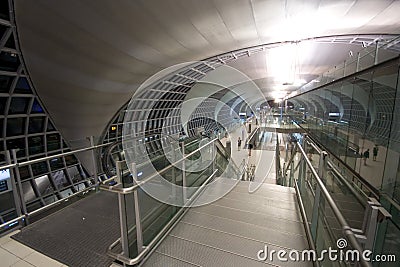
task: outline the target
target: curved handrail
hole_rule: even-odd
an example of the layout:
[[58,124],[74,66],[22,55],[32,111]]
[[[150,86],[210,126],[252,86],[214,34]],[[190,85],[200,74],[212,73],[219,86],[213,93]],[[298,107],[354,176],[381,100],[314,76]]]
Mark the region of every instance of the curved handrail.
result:
[[[313,166],[307,155],[301,145],[297,141],[296,143],[297,147],[303,156],[303,159],[309,167],[323,195],[325,200],[331,208],[337,220],[341,226],[344,234],[345,234],[353,248],[361,252],[363,251],[362,247],[358,242],[355,234],[336,204],[332,197],[325,186],[325,185]],[[362,266],[367,267],[373,266],[362,258],[360,262]]]
[[[357,174],[350,168],[346,167],[346,168],[357,180],[359,182],[368,190],[368,192],[372,194],[375,198],[379,199],[380,197],[380,191],[375,188],[367,181],[363,178]],[[308,136],[307,137],[307,143],[309,144],[319,153],[323,150],[317,146],[315,141],[312,137]],[[321,143],[320,145],[325,148],[323,149],[327,152],[331,155],[332,155],[336,158],[337,158],[336,155],[333,154],[329,152],[329,148],[328,151]],[[328,161],[332,164],[331,160]]]
[[188,201],[187,205],[181,208],[173,217],[150,242],[135,258],[130,258],[122,254],[110,251],[120,242],[120,238],[115,241],[114,243],[109,246],[108,251],[108,255],[129,265],[135,265],[142,261],[145,257],[155,246],[159,241],[168,231],[168,230],[173,228],[173,227],[191,206],[200,194],[207,183],[208,184],[210,182],[218,171],[217,168],[203,183],[199,188]]
[[116,185],[112,186],[100,185],[100,188],[104,190],[112,192],[125,194],[129,194],[133,192],[139,187],[148,182],[156,177],[161,173],[163,173],[172,168],[177,164],[181,162],[182,162],[202,149],[203,149],[213,143],[217,140],[219,139],[216,138],[183,157],[175,162],[175,163],[168,166],[159,171],[156,172],[150,175],[150,176],[143,180],[139,181],[134,185],[133,186],[124,188],[120,183]]

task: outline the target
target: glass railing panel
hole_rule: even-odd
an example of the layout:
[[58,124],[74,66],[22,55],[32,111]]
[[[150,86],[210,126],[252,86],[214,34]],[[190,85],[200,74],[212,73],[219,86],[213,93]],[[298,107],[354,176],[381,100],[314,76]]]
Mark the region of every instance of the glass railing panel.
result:
[[395,57],[399,54],[396,50],[392,50],[391,48],[399,42],[400,38],[400,37],[397,37],[390,41],[384,43],[380,42],[378,46],[378,63],[380,63]]
[[[317,255],[321,255],[322,251],[331,248],[334,250],[338,250],[337,244],[337,240],[343,237],[342,228],[339,222],[333,214],[330,207],[325,200],[325,198],[321,195],[317,218],[315,233],[313,237],[317,252]],[[325,256],[319,262],[321,266],[327,266],[331,267],[335,266],[347,266],[346,264],[342,263],[338,260],[332,260]],[[331,255],[337,255],[336,253]]]
[[363,70],[370,67],[374,65],[375,59],[375,46],[370,46],[360,51],[359,66],[359,71]]
[[306,214],[308,221],[309,225],[311,223],[312,213],[312,208],[314,204],[315,193],[314,188],[315,188],[312,184],[312,175],[309,168],[308,169],[304,161],[305,160],[302,160],[298,175],[299,175],[297,179],[300,192],[300,195],[303,202]]
[[[142,230],[143,245],[147,246],[155,239],[158,234],[162,232],[172,219],[180,210],[181,206],[193,197],[193,196],[210,176],[219,164],[221,168],[227,165],[227,159],[217,152],[213,164],[213,158],[212,153],[215,148],[214,143],[210,143],[198,151],[193,150],[194,153],[172,167],[171,162],[167,163],[169,157],[162,157],[150,163],[158,172],[164,180],[159,180],[153,184],[163,189],[163,183],[172,183],[179,187],[171,188],[171,192],[162,195],[166,199],[156,199],[149,195],[141,189],[138,189],[138,200],[140,211],[140,219]],[[136,218],[132,207],[127,208],[127,215],[131,221],[129,221],[129,227],[132,234],[129,235],[130,253],[129,257],[133,258],[137,256],[136,229],[132,218]],[[142,172],[141,180],[151,177],[143,170],[138,168],[138,172]],[[151,180],[145,184],[144,189],[148,186],[152,186],[153,181]],[[132,193],[125,196],[130,199],[132,206]],[[176,148],[174,153],[177,154],[182,148]],[[186,188],[182,187],[185,182]],[[178,161],[179,157],[174,159]],[[124,184],[129,186],[129,183]]]
[[367,202],[367,197],[362,195],[356,191],[353,192],[351,189],[354,185],[346,181],[340,180],[333,171],[327,171],[325,178],[325,184],[337,206],[351,227],[357,229],[361,229],[364,217],[365,210],[364,206]]
[[347,62],[346,63],[345,72],[345,76],[347,76],[353,74],[357,71],[357,59],[354,59],[354,60]]
[[379,226],[377,234],[377,239],[375,243],[374,255],[381,255],[380,257],[383,259],[382,255],[385,255],[386,262],[374,262],[373,265],[375,267],[381,266],[394,267],[398,267],[398,262],[400,258],[400,229],[398,225],[391,220],[388,220],[378,225]]

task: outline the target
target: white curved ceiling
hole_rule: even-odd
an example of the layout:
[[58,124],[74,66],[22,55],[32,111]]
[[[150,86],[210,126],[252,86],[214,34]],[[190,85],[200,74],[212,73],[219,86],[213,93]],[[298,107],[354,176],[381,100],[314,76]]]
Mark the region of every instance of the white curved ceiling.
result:
[[[288,0],[284,1],[260,0],[117,0],[57,0],[15,0],[16,23],[24,59],[37,92],[66,140],[74,140],[92,135],[99,136],[111,118],[147,78],[164,68],[182,62],[199,60],[230,51],[262,44],[322,36],[350,34],[400,34],[400,1],[312,1]],[[345,59],[350,48],[356,51],[359,47],[332,44],[318,47],[317,52],[305,60],[303,78],[309,81],[314,76]],[[261,54],[231,64],[255,80],[268,97],[271,90],[270,75],[265,67],[265,55]]]

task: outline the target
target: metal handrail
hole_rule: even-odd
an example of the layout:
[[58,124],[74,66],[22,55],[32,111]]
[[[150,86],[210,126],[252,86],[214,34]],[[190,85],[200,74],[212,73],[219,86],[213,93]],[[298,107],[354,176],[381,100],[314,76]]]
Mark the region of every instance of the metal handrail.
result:
[[341,182],[346,185],[346,186],[351,192],[355,197],[360,204],[365,207],[367,203],[366,202],[367,196],[365,196],[366,198],[364,199],[362,198],[360,193],[352,186],[351,186],[347,180],[339,171],[335,165],[328,161],[327,165],[331,168],[334,173],[334,176],[338,177],[338,178],[340,181]]
[[148,182],[156,177],[161,173],[163,173],[172,168],[177,164],[185,160],[189,157],[193,155],[202,149],[208,146],[218,140],[217,137],[209,142],[190,153],[186,155],[177,161],[170,165],[164,168],[163,169],[152,174],[150,176],[143,180],[139,181],[134,185],[133,186],[124,188],[121,183],[119,183],[113,186],[110,186],[100,185],[100,188],[104,190],[112,192],[125,194],[129,194],[133,192],[139,187]]
[[186,205],[179,210],[174,216],[161,230],[143,250],[134,258],[130,258],[122,254],[113,252],[110,250],[117,245],[120,239],[116,240],[109,248],[108,255],[126,264],[131,265],[135,265],[142,261],[144,257],[148,254],[150,250],[152,250],[159,241],[169,230],[173,228],[173,227],[191,206],[197,198],[204,188],[207,183],[211,180],[218,171],[218,169],[216,169],[199,188],[194,194],[188,201],[188,205]]
[[21,167],[33,164],[47,160],[48,160],[64,156],[73,155],[71,154],[79,153],[95,149],[106,146],[111,144],[113,143],[104,143],[106,144],[97,145],[85,148],[83,148],[54,155],[41,158],[18,163],[9,164],[4,166],[0,166],[0,170],[16,167]]
[[0,225],[0,229],[1,229],[13,223],[23,219],[26,218],[26,215],[22,215],[18,217],[4,223]]
[[[344,233],[348,239],[352,247],[360,252],[364,251],[357,240],[356,236],[348,223],[341,212],[330,194],[324,184],[322,180],[316,171],[311,162],[308,158],[304,150],[298,142],[296,142],[297,146],[299,150],[303,156],[303,159],[309,167],[326,201],[331,208],[336,218],[341,226]],[[362,266],[367,267],[373,266],[362,258],[360,262]]]
[[[380,198],[380,194],[378,190],[374,189],[368,182],[356,175],[352,177],[356,177],[357,181],[361,183],[367,190],[368,188],[368,192],[372,194],[375,198],[379,199]],[[307,136],[307,144],[311,145],[319,154],[323,150],[316,145],[314,140],[309,136]],[[328,159],[328,163],[332,165],[334,165],[333,161],[330,159]],[[345,168],[349,170],[349,171],[353,173],[352,170],[347,167]],[[332,155],[332,153],[328,153],[331,155]],[[327,152],[330,152],[328,151],[324,150]]]
[[[310,247],[313,251],[316,251],[316,247],[313,241],[310,227],[309,223],[307,221],[307,217],[304,204],[301,198],[300,194],[300,190],[297,183],[295,181],[294,186],[296,193],[296,197],[298,201],[301,215],[303,222],[303,224],[305,228],[307,240]],[[316,266],[320,266],[318,262],[314,262]]]

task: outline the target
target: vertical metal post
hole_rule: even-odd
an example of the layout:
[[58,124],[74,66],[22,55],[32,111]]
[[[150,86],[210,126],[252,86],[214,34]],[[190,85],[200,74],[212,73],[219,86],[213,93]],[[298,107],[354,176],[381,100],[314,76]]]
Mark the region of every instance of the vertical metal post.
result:
[[294,157],[293,160],[289,163],[291,164],[290,169],[289,185],[290,187],[294,187]]
[[[95,149],[92,149],[91,152],[93,165],[94,171],[93,169],[94,183],[95,187],[94,187],[97,192],[99,183],[98,178],[98,172],[96,156]],[[91,147],[95,146],[94,137],[95,136],[90,136],[89,138]]]
[[[124,256],[129,257],[129,250],[128,229],[128,223],[126,210],[125,195],[121,193],[118,193],[119,209],[120,221],[121,243],[122,249],[122,253]],[[122,174],[122,163],[121,161],[117,161],[116,163],[117,181],[120,182],[122,181],[121,172]]]
[[[9,170],[10,174],[10,180],[12,188],[13,195],[16,213],[17,213],[17,217],[19,217],[22,215],[21,208],[20,197],[19,199],[17,187],[15,180],[13,169],[11,169]],[[8,151],[4,151],[7,165],[13,164],[11,162],[11,160],[10,151],[6,150]],[[23,226],[22,221],[19,221],[19,225],[22,227]]]
[[[137,241],[138,253],[140,253],[143,249],[143,234],[142,230],[141,221],[140,211],[138,193],[137,189],[135,189],[133,195],[134,193],[134,203],[135,213],[136,233]],[[136,164],[132,162],[131,168],[134,181],[137,181],[137,173]]]
[[341,77],[345,77],[346,75],[346,61],[345,59],[344,63],[343,76]]
[[182,163],[182,181],[183,199],[183,204],[184,206],[187,200],[186,180],[185,163],[186,159],[185,158],[185,145],[184,141],[181,142],[182,158],[183,158]]
[[359,51],[357,54],[356,70],[357,73],[359,70],[360,56],[361,56]]
[[[172,170],[172,174],[171,183],[173,184],[171,192],[171,197],[175,202],[177,199],[177,186],[176,188],[177,182],[177,174],[176,167],[173,167]],[[174,164],[177,161],[176,152],[175,148],[172,145],[172,160]],[[172,205],[172,208],[175,213],[176,211],[176,206]]]
[[275,162],[275,166],[276,178],[278,182],[279,180],[281,184],[282,183],[280,175],[280,161],[279,156],[280,158],[279,151],[279,140],[277,136],[277,134],[275,131],[276,141]]
[[[25,220],[26,224],[29,224],[29,220],[27,214],[28,214],[25,201],[24,194],[22,187],[22,183],[21,181],[20,174],[18,166],[17,166],[14,168],[15,172],[15,179],[17,183],[18,187],[19,197],[22,209],[23,214],[26,215]],[[13,161],[13,163],[17,164],[17,154],[16,156],[17,149],[13,149],[11,150]]]
[[[311,226],[311,233],[314,240],[316,240],[317,223],[318,221],[319,209],[321,201],[321,190],[320,186],[317,185],[315,193],[315,197],[314,202],[312,215]],[[326,165],[326,161],[327,153],[323,150],[320,154],[318,173],[318,174],[323,180],[324,178],[325,169]]]
[[378,57],[379,49],[378,42],[380,41],[376,41],[375,48],[374,64],[374,65],[378,64]]
[[282,173],[282,182],[283,180],[282,185],[284,186],[288,186],[287,180],[287,176],[285,170],[286,162],[284,162],[283,165],[283,167],[281,171]]
[[212,167],[212,171],[213,173],[216,168],[216,162],[217,158],[216,153],[216,145],[214,141],[213,143],[210,148],[211,148],[211,153]]

